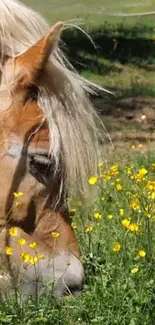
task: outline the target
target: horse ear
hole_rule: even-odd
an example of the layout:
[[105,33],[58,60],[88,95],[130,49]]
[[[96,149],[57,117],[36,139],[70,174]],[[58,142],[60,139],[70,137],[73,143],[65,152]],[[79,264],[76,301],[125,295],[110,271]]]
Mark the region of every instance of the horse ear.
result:
[[15,60],[14,65],[14,74],[15,78],[13,87],[13,91],[17,90],[17,87],[21,88],[20,89],[32,84],[36,84],[37,80],[39,77],[41,71],[44,67],[50,55],[56,46],[64,26],[63,22],[57,22],[51,29],[44,37],[35,44],[33,45],[26,51],[20,55],[14,58],[13,60]]

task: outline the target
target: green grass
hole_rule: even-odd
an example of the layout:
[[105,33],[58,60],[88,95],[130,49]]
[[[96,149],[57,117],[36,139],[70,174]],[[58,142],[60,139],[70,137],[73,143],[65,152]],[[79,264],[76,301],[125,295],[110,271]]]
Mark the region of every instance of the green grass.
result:
[[[18,300],[13,299],[0,304],[0,324],[18,325],[16,324],[29,325],[35,324],[42,325],[57,325],[61,324],[66,325],[88,325],[92,324],[99,325],[154,325],[155,313],[154,307],[155,301],[155,274],[154,270],[155,258],[155,184],[150,185],[149,181],[155,181],[154,170],[155,156],[151,152],[146,155],[143,154],[143,147],[137,145],[137,149],[131,149],[119,155],[115,154],[111,154],[112,165],[109,160],[108,167],[101,167],[101,176],[93,186],[98,189],[97,199],[89,201],[84,207],[79,201],[70,203],[70,209],[72,216],[74,210],[73,223],[78,239],[86,272],[86,287],[82,296],[77,299],[71,297],[67,297],[62,301],[56,302],[52,296],[47,294],[42,297],[35,297],[27,303],[20,304]],[[142,250],[146,255],[142,257],[138,254]]]
[[93,63],[92,68],[89,70],[84,69],[81,73],[84,77],[94,82],[102,85],[108,89],[114,91],[117,98],[132,97],[142,96],[144,97],[146,96],[155,97],[155,72],[144,67],[141,67],[135,64],[131,64],[129,63],[124,65],[117,61],[112,61],[105,59],[102,57],[94,57],[89,55],[89,59],[96,60],[97,64]]
[[[100,84],[115,91],[118,97],[139,96],[148,96],[155,97],[155,91],[154,87],[155,83],[155,73],[139,66],[138,65],[142,63],[140,58],[134,57],[136,58],[129,57],[128,62],[124,65],[115,60],[115,51],[117,59],[118,51],[113,48],[113,44],[111,44],[111,50],[106,55],[107,59],[104,58],[101,50],[99,55],[97,50],[90,54],[91,50],[86,51],[86,48],[83,53],[80,50],[80,40],[78,36],[74,45],[70,39],[69,43],[69,47],[71,50],[69,59],[72,60],[75,56],[75,63],[73,59],[73,65],[77,65],[77,69],[81,70],[82,75],[90,80]],[[41,12],[49,21],[53,23],[58,20],[83,19],[84,27],[88,27],[92,30],[100,26],[102,29],[106,20],[111,24],[106,26],[107,33],[111,34],[113,29],[112,24],[116,27],[115,33],[117,34],[117,23],[123,22],[124,26],[131,26],[131,35],[128,34],[129,38],[134,37],[133,30],[136,31],[133,27],[143,25],[144,27],[141,32],[136,32],[145,38],[152,38],[154,35],[154,30],[150,31],[145,28],[150,26],[153,27],[155,25],[154,16],[145,18],[127,18],[123,19],[104,16],[102,10],[103,6],[109,13],[116,12],[142,12],[155,10],[155,0],[150,1],[146,0],[141,1],[137,0],[129,2],[125,1],[105,0],[104,2],[101,0],[98,1],[94,0],[77,1],[73,0],[61,0],[55,1],[47,0],[45,6],[42,1],[24,0],[23,2],[29,5],[39,12]],[[153,48],[152,51],[152,58],[148,57],[146,52],[146,64],[153,63]],[[74,55],[74,49],[79,43],[79,50],[76,51],[77,56]],[[122,29],[123,36],[125,38],[125,30]],[[82,66],[78,65],[77,62],[81,62]],[[123,47],[120,51],[123,53]],[[129,34],[130,29],[129,27],[128,32]],[[134,60],[133,64],[130,63]]]
[[116,23],[122,21],[126,24],[133,25],[139,22],[143,22],[150,26],[153,24],[154,26],[154,17],[137,18],[126,18],[124,19],[116,17],[109,17],[103,14],[105,8],[107,13],[117,13],[121,12],[126,13],[132,13],[150,11],[155,10],[155,0],[150,1],[148,0],[139,1],[141,0],[129,1],[103,0],[83,0],[85,1],[79,0],[80,1],[72,0],[60,0],[54,1],[50,0],[46,0],[46,6],[42,0],[34,1],[36,0],[24,0],[23,2],[38,11],[45,15],[50,22],[54,22],[58,20],[64,20],[66,21],[72,19],[82,19],[85,25],[94,26],[98,26],[103,25],[104,21],[108,21],[111,23]]

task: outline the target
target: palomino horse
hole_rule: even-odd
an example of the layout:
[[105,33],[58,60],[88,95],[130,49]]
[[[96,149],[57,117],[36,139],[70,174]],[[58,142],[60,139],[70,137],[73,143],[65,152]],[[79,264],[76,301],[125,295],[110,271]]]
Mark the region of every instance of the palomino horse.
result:
[[76,238],[70,223],[66,200],[66,196],[69,190],[72,195],[84,194],[87,187],[89,174],[96,174],[99,149],[98,140],[98,117],[89,101],[87,93],[91,92],[92,87],[73,70],[58,47],[58,41],[65,25],[60,21],[50,29],[42,17],[32,10],[13,0],[0,0],[0,59],[1,65],[0,76],[0,230],[0,247],[1,251],[0,268],[0,287],[1,295],[5,297],[5,293],[12,289],[14,285],[24,294],[30,294],[38,290],[42,290],[46,281],[51,283],[56,297],[61,297],[67,292],[80,291],[84,280],[84,271],[80,258],[80,254]]

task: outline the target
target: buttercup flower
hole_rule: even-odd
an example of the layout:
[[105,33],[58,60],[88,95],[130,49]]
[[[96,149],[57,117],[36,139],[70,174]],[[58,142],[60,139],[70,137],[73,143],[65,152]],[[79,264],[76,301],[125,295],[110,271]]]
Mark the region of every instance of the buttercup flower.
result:
[[52,234],[51,234],[53,238],[57,238],[61,235],[57,232],[52,232]]
[[10,236],[17,236],[17,233],[18,231],[16,227],[12,227],[8,229],[8,232]]
[[131,167],[127,167],[126,170],[127,175],[131,175],[132,171]]
[[42,253],[39,257],[39,259],[44,259],[45,257]]
[[69,211],[71,215],[75,215],[76,211],[76,209],[75,208],[71,208],[73,209],[69,209],[71,210]]
[[139,229],[139,225],[135,223],[131,223],[128,225],[128,229],[133,232],[137,232]]
[[140,257],[145,257],[146,256],[146,252],[144,250],[140,250],[139,249],[138,254]]
[[97,220],[102,218],[102,217],[101,213],[95,212],[94,214],[94,218],[97,219]]
[[149,197],[149,199],[154,200],[155,198],[155,192],[152,192]]
[[38,256],[31,256],[29,259],[29,263],[33,265],[36,264],[39,260]]
[[129,224],[130,224],[130,220],[128,219],[124,219],[120,222],[122,223],[123,227],[128,228]]
[[6,247],[5,250],[6,255],[12,255],[13,251],[14,250],[10,247]]
[[21,255],[21,258],[23,262],[29,262],[30,256],[27,252],[23,252]]
[[136,267],[132,269],[131,272],[133,274],[137,273],[139,271],[138,267]]
[[116,184],[116,187],[117,191],[122,191],[122,185],[120,184]]
[[112,249],[114,252],[118,252],[120,250],[121,246],[119,242],[115,242],[114,244],[113,242]]
[[88,181],[89,183],[89,184],[93,185],[97,183],[97,177],[93,176],[91,177],[90,177]]
[[76,222],[72,222],[71,225],[73,229],[77,229],[77,225]]
[[140,168],[138,172],[135,176],[134,174],[134,179],[138,181],[142,181],[143,180],[145,175],[148,173],[147,168],[146,170],[143,166],[141,169]]
[[120,209],[120,215],[123,216],[124,214],[124,209]]
[[15,201],[15,207],[19,207],[21,204],[21,203],[17,201],[16,203]]
[[138,210],[140,208],[139,201],[138,199],[131,201],[130,205],[133,210]]
[[146,188],[150,191],[155,191],[155,181],[153,181],[149,180],[146,185]]
[[92,232],[93,228],[94,227],[90,226],[86,228],[85,231],[87,233],[88,233]]
[[104,166],[104,162],[100,162],[98,165],[98,167],[103,167]]
[[113,217],[112,215],[108,215],[107,217],[110,221]]
[[37,247],[37,243],[35,242],[32,243],[28,246],[33,249],[35,249]]
[[116,164],[112,166],[111,166],[109,171],[108,174],[110,176],[115,176],[119,174],[119,166],[120,165]]
[[13,194],[14,198],[21,198],[24,194],[21,192],[14,192]]
[[21,246],[25,245],[26,241],[24,238],[20,238],[19,240],[18,238],[18,244]]

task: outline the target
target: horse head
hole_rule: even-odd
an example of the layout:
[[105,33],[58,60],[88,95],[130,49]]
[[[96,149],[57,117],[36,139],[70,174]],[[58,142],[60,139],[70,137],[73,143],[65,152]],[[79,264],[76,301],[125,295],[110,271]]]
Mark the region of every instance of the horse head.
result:
[[[64,25],[59,21],[49,32],[22,54],[5,60],[2,68],[0,92],[0,195],[0,221],[1,233],[0,237],[1,255],[1,269],[4,269],[4,274],[9,274],[10,281],[19,286],[22,292],[29,294],[36,291],[36,285],[42,290],[46,281],[53,283],[54,293],[59,298],[67,292],[80,291],[83,283],[84,277],[83,267],[80,260],[80,254],[76,238],[70,223],[66,202],[65,173],[61,156],[53,156],[54,144],[48,121],[43,110],[38,103],[38,94],[45,80],[49,57],[54,52]],[[36,271],[40,281],[36,280]],[[24,243],[21,249],[20,242]],[[9,247],[11,253],[7,254]]]

